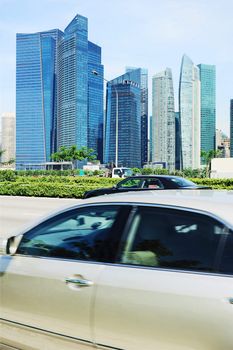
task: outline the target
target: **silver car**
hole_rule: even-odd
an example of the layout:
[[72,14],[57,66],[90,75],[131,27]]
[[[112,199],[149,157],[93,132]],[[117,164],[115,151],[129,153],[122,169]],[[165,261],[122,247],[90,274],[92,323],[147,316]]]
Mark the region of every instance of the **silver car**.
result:
[[1,264],[1,314],[2,320],[1,331],[2,339],[0,349],[39,349],[54,350],[75,349],[174,350],[233,350],[233,192],[217,191],[175,191],[157,191],[112,195],[82,201],[80,204],[53,214],[25,232],[17,236],[9,238],[2,249]]

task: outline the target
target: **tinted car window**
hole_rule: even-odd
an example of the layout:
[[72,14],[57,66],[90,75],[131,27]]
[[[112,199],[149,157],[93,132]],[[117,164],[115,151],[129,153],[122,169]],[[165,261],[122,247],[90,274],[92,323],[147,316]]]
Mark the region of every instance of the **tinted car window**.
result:
[[122,181],[119,183],[118,183],[117,187],[120,188],[141,188],[143,181],[142,179],[138,178],[132,178],[134,179],[130,178],[132,179],[127,179]]
[[149,207],[140,207],[134,217],[124,249],[121,259],[121,263],[149,266],[162,268],[177,269],[211,272],[216,271],[216,255],[223,229],[223,225],[219,223],[215,220],[207,216],[186,211],[178,210],[153,208]]
[[227,235],[227,236],[223,253],[220,267],[220,271],[221,273],[233,275],[233,231],[230,231]]
[[115,223],[120,207],[118,206],[90,206],[92,207],[81,208],[63,213],[41,224],[24,235],[17,250],[18,254],[59,258],[63,258],[94,261],[111,261],[114,248],[114,240],[111,236],[112,229]]
[[155,178],[150,178],[152,179],[147,179],[144,181],[143,188],[154,189],[163,189],[164,187],[160,180]]

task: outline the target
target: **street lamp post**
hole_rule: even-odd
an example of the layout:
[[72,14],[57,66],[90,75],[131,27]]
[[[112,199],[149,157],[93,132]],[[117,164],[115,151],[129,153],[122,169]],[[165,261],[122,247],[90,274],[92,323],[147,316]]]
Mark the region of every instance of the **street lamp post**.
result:
[[[118,125],[119,115],[118,116],[119,110],[119,99],[118,92],[114,84],[113,84],[109,81],[103,77],[101,78],[114,88],[116,96],[116,128],[115,132],[116,136],[115,151],[115,167],[118,167],[118,140],[119,136],[118,135],[119,129]],[[99,74],[96,70],[92,70],[92,74],[98,76]]]

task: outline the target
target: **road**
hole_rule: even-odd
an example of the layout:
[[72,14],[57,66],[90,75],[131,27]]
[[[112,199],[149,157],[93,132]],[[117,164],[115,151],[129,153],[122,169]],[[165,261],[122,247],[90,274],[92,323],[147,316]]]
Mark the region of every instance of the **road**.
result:
[[33,197],[26,197],[4,196],[0,196],[0,237],[4,238],[8,237],[30,225],[37,220],[46,215],[59,208],[65,207],[76,204],[81,200],[77,199],[67,199],[55,198]]

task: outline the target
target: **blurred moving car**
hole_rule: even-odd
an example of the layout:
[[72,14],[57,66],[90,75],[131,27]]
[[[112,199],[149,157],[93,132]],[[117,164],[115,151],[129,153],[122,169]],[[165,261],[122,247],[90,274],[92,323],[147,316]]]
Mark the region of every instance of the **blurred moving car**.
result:
[[2,336],[1,350],[10,348],[58,350],[71,349],[99,349],[152,350],[156,349],[177,350],[232,350],[233,340],[233,215],[233,192],[219,191],[154,191],[108,196],[90,199],[68,209],[59,211],[18,236],[9,238],[2,248],[3,254],[0,259]]
[[86,191],[84,194],[84,198],[88,198],[92,197],[106,194],[110,194],[122,192],[136,191],[160,189],[211,189],[207,186],[201,186],[197,185],[191,181],[181,177],[176,176],[160,175],[141,175],[139,176],[131,176],[121,181],[116,185],[110,188],[101,188],[94,190]]

